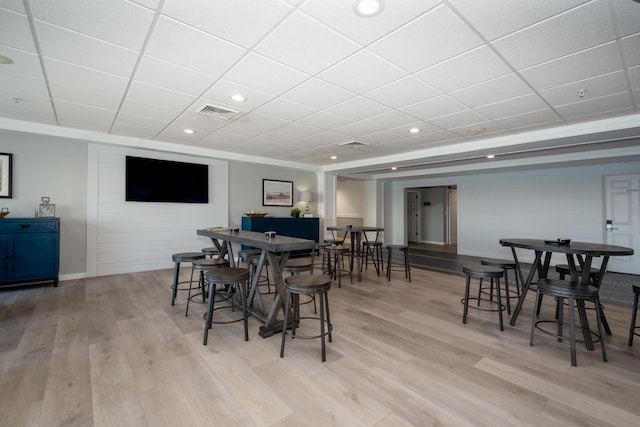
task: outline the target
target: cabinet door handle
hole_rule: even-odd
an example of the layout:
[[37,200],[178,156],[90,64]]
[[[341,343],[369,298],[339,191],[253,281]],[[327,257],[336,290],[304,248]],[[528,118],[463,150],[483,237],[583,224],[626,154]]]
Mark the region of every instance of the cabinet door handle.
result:
[[20,224],[20,228],[29,228],[32,226],[29,224]]

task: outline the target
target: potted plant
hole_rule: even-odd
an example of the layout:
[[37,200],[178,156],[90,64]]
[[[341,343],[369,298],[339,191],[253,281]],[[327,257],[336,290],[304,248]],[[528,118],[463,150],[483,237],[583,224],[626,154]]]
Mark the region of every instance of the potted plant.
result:
[[299,217],[300,213],[300,209],[296,207],[293,207],[290,211],[290,215],[293,217]]

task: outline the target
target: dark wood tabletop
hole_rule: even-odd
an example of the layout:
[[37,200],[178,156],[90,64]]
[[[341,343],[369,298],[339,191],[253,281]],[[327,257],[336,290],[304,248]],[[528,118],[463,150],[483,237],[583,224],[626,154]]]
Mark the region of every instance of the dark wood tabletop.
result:
[[264,249],[270,252],[278,253],[299,250],[312,250],[315,246],[315,241],[304,239],[278,235],[268,239],[265,233],[248,231],[243,231],[233,232],[227,229],[218,230],[214,229],[199,229],[196,234],[208,237],[233,243],[243,244],[249,246],[260,249]]
[[601,256],[618,256],[633,255],[634,251],[632,248],[596,243],[577,242],[571,241],[570,244],[564,244],[552,243],[558,241],[554,239],[547,240],[539,239],[504,238],[499,240],[502,246],[521,248],[547,252],[553,252],[580,255]]

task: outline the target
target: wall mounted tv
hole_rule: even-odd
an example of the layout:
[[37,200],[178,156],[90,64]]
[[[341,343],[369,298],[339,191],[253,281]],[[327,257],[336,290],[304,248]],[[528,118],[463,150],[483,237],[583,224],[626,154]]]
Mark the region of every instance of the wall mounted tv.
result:
[[126,156],[126,201],[147,202],[196,203],[208,203],[208,165]]

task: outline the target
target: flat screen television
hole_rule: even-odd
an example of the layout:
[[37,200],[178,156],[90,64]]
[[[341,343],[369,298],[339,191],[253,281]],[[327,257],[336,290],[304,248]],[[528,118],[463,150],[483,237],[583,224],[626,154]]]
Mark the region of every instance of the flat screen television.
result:
[[143,202],[197,203],[208,203],[208,165],[126,156],[126,201]]

